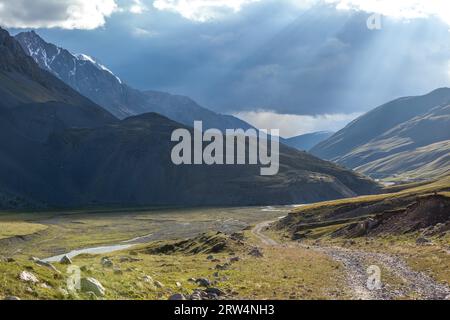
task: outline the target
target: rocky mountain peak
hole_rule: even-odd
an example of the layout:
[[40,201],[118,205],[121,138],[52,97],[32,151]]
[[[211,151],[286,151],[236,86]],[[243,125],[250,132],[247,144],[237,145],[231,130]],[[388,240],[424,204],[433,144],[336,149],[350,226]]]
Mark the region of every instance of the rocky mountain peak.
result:
[[83,54],[74,54],[67,50],[47,42],[34,32],[22,32],[15,37],[25,51],[41,68],[50,72],[77,91],[99,104],[116,115],[121,116],[104,101],[106,96],[122,91],[122,81],[107,68],[89,55]]
[[9,33],[9,32],[1,28],[0,29],[0,69],[4,71],[11,72],[17,72],[29,75],[36,80],[42,80],[39,76],[39,69],[33,61],[24,51],[21,46]]

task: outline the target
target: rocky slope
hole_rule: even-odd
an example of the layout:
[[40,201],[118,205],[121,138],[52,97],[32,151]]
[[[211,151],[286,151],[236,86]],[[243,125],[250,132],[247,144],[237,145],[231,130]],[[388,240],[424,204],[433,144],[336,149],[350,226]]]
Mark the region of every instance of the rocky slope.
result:
[[287,230],[290,236],[296,240],[327,238],[356,238],[370,236],[405,235],[409,234],[418,237],[422,236],[443,235],[450,232],[450,175],[437,181],[419,186],[405,186],[403,190],[392,193],[327,202],[302,207],[292,212],[285,218],[279,221],[275,226],[280,230]]

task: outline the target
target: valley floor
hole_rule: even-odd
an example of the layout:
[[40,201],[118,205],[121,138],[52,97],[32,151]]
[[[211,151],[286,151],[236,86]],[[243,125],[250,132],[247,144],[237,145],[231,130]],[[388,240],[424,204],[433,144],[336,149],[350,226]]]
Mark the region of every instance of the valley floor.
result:
[[[441,210],[440,220],[447,215],[448,180],[430,185],[413,186],[408,189],[413,191],[398,190],[382,195],[315,204],[294,209],[290,207],[219,208],[191,209],[105,210],[51,213],[0,213],[0,298],[41,299],[278,299],[450,299],[450,233],[445,223],[412,232],[391,232],[381,220],[379,227],[384,234],[354,234],[355,227],[365,223],[365,219],[384,219],[387,211],[390,218],[394,217],[407,225],[409,216],[422,207]],[[105,245],[128,245],[120,251],[77,255],[68,265],[57,261],[50,264],[40,259],[63,254],[75,249],[104,246]],[[401,211],[396,207],[410,203],[404,201],[420,202]],[[379,271],[380,288],[372,286],[377,277]],[[389,221],[388,227],[398,226],[397,220]],[[379,213],[372,216],[371,210]]]
[[[54,263],[55,271],[22,257],[7,261],[0,262],[0,297],[16,296],[22,299],[90,299],[95,298],[118,299],[167,299],[176,294],[181,294],[188,298],[196,299],[196,291],[200,296],[212,288],[220,294],[210,298],[231,299],[336,299],[350,298],[345,289],[345,280],[340,263],[334,261],[322,253],[300,248],[280,248],[263,245],[249,230],[243,233],[245,240],[239,244],[230,246],[217,252],[212,246],[216,236],[214,232],[207,235],[205,239],[193,238],[187,246],[178,252],[176,248],[181,247],[178,243],[172,247],[171,242],[164,241],[138,246],[132,249],[103,255],[81,255],[74,258],[71,266]],[[100,282],[105,289],[105,296],[81,291],[71,292],[67,290],[67,280],[73,267],[80,268],[82,276],[94,278]],[[39,280],[35,283],[18,279],[22,271],[30,272]],[[188,251],[194,247],[200,248],[199,254]],[[218,234],[226,240],[227,236]]]

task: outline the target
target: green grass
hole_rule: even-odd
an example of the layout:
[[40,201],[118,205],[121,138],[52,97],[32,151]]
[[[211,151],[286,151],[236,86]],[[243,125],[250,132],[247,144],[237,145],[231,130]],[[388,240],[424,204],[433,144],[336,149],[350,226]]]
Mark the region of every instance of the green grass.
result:
[[134,251],[152,254],[174,254],[178,253],[187,255],[202,254],[211,254],[225,251],[232,252],[242,250],[244,246],[243,242],[239,241],[243,236],[242,232],[235,233],[232,237],[220,232],[210,232],[190,239],[174,241],[160,241],[147,245],[142,249],[136,249]]
[[48,227],[44,225],[35,223],[19,222],[0,222],[0,239],[2,239],[19,236],[24,236],[33,234],[47,229]]
[[[65,288],[65,281],[63,277],[59,275],[56,275],[48,269],[37,265],[25,259],[19,259],[12,262],[0,262],[0,300],[7,296],[17,296],[23,299],[61,299],[65,296],[58,290],[61,288]],[[37,276],[40,281],[40,284],[31,284],[23,282],[19,280],[19,274],[25,270],[32,273]],[[46,288],[41,285],[44,284],[52,288]]]
[[406,186],[405,188],[397,187],[400,191],[397,192],[357,197],[317,203],[300,207],[292,212],[294,214],[299,214],[309,212],[314,209],[335,209],[340,206],[357,205],[368,205],[382,201],[421,195],[424,195],[435,192],[444,192],[446,195],[450,189],[450,175],[437,181],[425,184],[420,184],[418,185],[414,184],[412,188]]
[[[105,299],[166,299],[174,293],[190,294],[199,286],[187,280],[191,278],[207,278],[217,282],[212,285],[225,292],[230,299],[341,299],[348,298],[340,265],[322,254],[304,249],[282,248],[263,248],[264,258],[256,258],[249,255],[249,246],[257,243],[256,239],[245,239],[246,245],[225,248],[213,254],[218,261],[207,260],[208,254],[197,254],[176,252],[172,254],[150,254],[148,249],[165,246],[174,242],[158,242],[107,255],[113,263],[115,268],[106,268],[101,265],[101,256],[81,255],[74,259],[74,264],[82,269],[82,276],[97,278],[106,289]],[[79,292],[69,295],[63,295],[61,289],[66,289],[67,266],[55,264],[62,274],[55,279],[51,271],[19,257],[15,262],[0,262],[0,296],[14,295],[24,299],[90,299],[90,295]],[[23,269],[32,272],[42,281],[52,288],[47,290],[39,285],[29,285],[18,280],[18,276]],[[212,234],[205,238],[199,237],[189,240],[205,249],[214,247]],[[216,271],[215,266],[229,261],[233,257],[239,257],[240,261],[232,263],[228,270]],[[165,287],[159,288],[152,282],[144,282],[144,276],[149,276],[155,281],[162,283]],[[124,256],[133,258],[133,261],[123,261]],[[120,269],[122,274],[118,274],[113,269]],[[218,278],[214,275],[218,272]],[[176,286],[180,283],[181,287]]]
[[[151,234],[153,240],[159,240],[182,239],[196,236],[201,233],[223,229],[231,231],[237,231],[263,220],[270,220],[280,215],[280,212],[266,212],[257,207],[252,208],[224,208],[172,209],[165,208],[128,210],[118,211],[94,211],[84,212],[76,210],[67,212],[4,212],[0,214],[0,224],[6,222],[25,223],[47,226],[39,234],[26,241],[9,241],[7,245],[0,245],[0,255],[14,255],[14,257],[21,255],[25,257],[34,256],[43,258],[64,253],[76,249],[114,244],[118,244],[123,241]],[[18,234],[13,232],[4,236],[13,236]]]
[[414,185],[404,188],[398,187],[398,192],[358,197],[317,203],[300,207],[292,211],[289,215],[289,221],[279,228],[293,227],[312,230],[316,228],[320,228],[335,224],[354,223],[380,213],[386,210],[394,210],[403,208],[415,201],[416,197],[423,197],[434,194],[439,194],[450,198],[450,176],[438,180],[427,184]]
[[[16,295],[23,299],[91,299],[89,295],[79,292],[67,295],[63,293],[68,275],[66,266],[55,264],[62,274],[57,274],[28,260],[29,256],[46,257],[85,247],[112,244],[151,233],[156,241],[126,251],[107,254],[120,274],[112,268],[106,268],[101,265],[101,256],[82,255],[74,258],[74,264],[84,269],[82,275],[97,278],[106,288],[106,299],[166,299],[175,292],[189,294],[198,287],[187,279],[204,277],[219,281],[213,285],[226,292],[228,297],[244,299],[344,299],[349,298],[343,266],[321,253],[296,246],[262,247],[264,258],[256,258],[248,255],[250,246],[262,246],[249,230],[245,232],[245,245],[239,244],[214,231],[226,226],[230,230],[242,230],[245,226],[268,220],[276,220],[283,212],[265,212],[258,208],[158,209],[141,210],[107,210],[28,213],[0,213],[1,234],[3,239],[20,235],[35,234],[31,238],[16,242],[8,240],[8,245],[0,246],[0,255],[11,256],[16,260],[8,263],[0,259],[0,298],[9,295]],[[368,215],[327,220],[319,217],[332,217],[335,211],[386,201],[398,204],[400,199],[412,198],[436,192],[449,197],[450,177],[425,185],[414,185],[394,193],[333,201],[302,207],[290,215],[293,220],[311,223],[307,241],[315,242],[318,238],[328,244],[343,245],[346,239],[330,237],[335,231]],[[355,248],[401,255],[415,270],[427,272],[436,279],[444,282],[450,280],[448,250],[449,237],[433,238],[433,246],[420,246],[415,244],[416,235],[403,235],[355,239]],[[41,280],[41,284],[32,285],[18,281],[18,276],[23,269],[32,272]],[[215,266],[230,261],[231,253],[242,259],[224,271],[216,271]],[[270,236],[280,241],[290,236],[288,231],[268,230]],[[397,279],[386,271],[382,273],[391,286],[401,286]],[[163,288],[156,287],[153,282],[144,282],[144,276],[149,276],[163,284]],[[121,260],[124,255],[138,260],[130,261]],[[212,253],[219,262],[206,259]],[[210,233],[200,236],[205,231]]]

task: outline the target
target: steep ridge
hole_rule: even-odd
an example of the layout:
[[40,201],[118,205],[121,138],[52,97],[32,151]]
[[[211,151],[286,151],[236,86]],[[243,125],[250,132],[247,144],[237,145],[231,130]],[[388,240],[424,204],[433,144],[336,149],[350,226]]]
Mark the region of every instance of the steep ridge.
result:
[[118,120],[102,108],[86,98],[49,73],[43,70],[29,57],[25,53],[17,42],[6,30],[0,29],[0,192],[3,196],[2,205],[6,207],[12,198],[15,205],[19,207],[25,203],[37,203],[33,200],[35,193],[44,190],[50,193],[52,189],[46,181],[46,174],[42,167],[45,156],[39,143],[46,141],[51,133],[56,134],[73,127],[98,127]]

